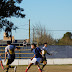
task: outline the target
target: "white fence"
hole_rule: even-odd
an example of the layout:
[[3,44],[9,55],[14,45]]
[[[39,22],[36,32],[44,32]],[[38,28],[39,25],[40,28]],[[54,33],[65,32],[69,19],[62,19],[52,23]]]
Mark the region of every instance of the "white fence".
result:
[[[62,58],[58,59],[47,59],[47,64],[50,65],[57,65],[68,64],[72,64],[72,58]],[[17,59],[11,64],[14,65],[28,65],[30,63],[30,59]],[[5,64],[3,59],[3,63],[5,66],[6,62]]]

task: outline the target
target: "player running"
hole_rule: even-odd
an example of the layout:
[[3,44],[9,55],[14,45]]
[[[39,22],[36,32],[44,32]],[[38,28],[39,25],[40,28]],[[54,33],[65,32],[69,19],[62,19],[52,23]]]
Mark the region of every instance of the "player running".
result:
[[47,62],[46,58],[46,54],[51,55],[53,55],[47,52],[48,47],[47,49],[47,43],[44,43],[44,47],[42,49],[42,59],[43,57],[42,61],[43,65],[41,69],[44,70],[42,69],[46,66]]
[[14,61],[15,57],[15,48],[17,48],[13,45],[11,45],[11,41],[7,41],[7,45],[8,45],[5,49],[5,58],[4,63],[6,60],[8,54],[8,58],[6,64],[6,72],[8,72],[9,68],[14,68],[14,72],[16,72],[16,66],[10,66],[10,64]]
[[33,48],[34,55],[32,59],[31,58],[31,62],[28,67],[27,67],[25,72],[27,72],[32,65],[34,64],[38,66],[38,68],[39,72],[43,72],[42,71],[40,68],[39,64],[42,58],[41,51],[41,49],[35,46],[37,45],[33,43],[31,46],[32,50]]
[[3,69],[4,69],[3,62],[2,64],[1,53],[0,55],[0,64],[2,68]]

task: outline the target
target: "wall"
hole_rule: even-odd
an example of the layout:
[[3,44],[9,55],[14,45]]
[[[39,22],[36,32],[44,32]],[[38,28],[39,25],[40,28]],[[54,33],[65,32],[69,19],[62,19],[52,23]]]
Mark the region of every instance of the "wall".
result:
[[[47,59],[47,64],[50,65],[55,65],[68,64],[72,64],[72,58],[62,58],[58,59],[59,58],[55,59]],[[15,59],[15,61],[11,64],[14,65],[28,65],[30,63],[30,59]],[[2,60],[4,65],[7,63],[5,62],[4,64],[4,60]]]

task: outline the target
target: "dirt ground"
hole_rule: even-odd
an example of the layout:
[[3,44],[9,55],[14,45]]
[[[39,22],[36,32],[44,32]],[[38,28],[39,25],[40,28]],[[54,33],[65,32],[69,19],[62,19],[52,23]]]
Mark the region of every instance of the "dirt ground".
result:
[[[44,68],[43,72],[72,72],[72,65],[48,65]],[[27,66],[17,66],[17,72],[25,72],[25,70]],[[32,66],[29,70],[28,72],[39,72],[37,66]],[[13,69],[9,69],[9,72],[14,72]],[[2,70],[0,66],[0,72],[6,72]]]

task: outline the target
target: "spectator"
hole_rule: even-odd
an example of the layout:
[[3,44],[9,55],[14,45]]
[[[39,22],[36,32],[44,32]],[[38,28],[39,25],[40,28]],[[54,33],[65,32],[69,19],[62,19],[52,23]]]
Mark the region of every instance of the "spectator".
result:
[[27,43],[25,39],[23,43],[23,48],[26,47],[27,47]]

